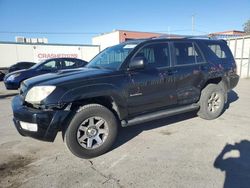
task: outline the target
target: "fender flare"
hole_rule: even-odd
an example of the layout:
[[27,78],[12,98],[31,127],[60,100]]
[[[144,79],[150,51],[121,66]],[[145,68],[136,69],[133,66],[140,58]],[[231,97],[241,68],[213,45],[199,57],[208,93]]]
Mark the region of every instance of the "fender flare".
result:
[[97,84],[94,84],[86,85],[69,90],[60,98],[59,103],[71,103],[77,101],[99,97],[107,96],[112,98],[113,102],[115,102],[120,119],[122,119],[127,116],[128,112],[127,111],[127,106],[123,92],[122,88],[118,88],[111,84],[101,83]]

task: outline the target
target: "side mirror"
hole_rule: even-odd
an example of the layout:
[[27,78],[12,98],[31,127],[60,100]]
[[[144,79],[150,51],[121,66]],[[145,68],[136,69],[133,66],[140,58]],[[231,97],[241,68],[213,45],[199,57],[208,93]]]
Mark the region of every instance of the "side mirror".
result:
[[129,66],[129,70],[143,69],[145,66],[145,61],[146,61],[144,57],[137,57],[133,58],[134,59],[130,62]]

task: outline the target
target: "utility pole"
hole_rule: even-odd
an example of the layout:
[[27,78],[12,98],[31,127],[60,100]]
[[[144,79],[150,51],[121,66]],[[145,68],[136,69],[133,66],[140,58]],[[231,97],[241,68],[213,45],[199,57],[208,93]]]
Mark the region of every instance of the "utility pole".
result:
[[195,29],[195,15],[193,13],[192,18],[192,35],[194,35]]

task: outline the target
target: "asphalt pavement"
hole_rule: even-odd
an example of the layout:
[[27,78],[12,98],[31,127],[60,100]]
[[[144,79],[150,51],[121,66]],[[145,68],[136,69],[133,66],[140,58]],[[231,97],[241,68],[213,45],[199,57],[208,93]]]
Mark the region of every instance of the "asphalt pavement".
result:
[[242,79],[234,90],[229,93],[229,100],[224,113],[218,119],[209,121],[201,119],[193,113],[189,113],[130,127],[120,129],[118,138],[115,145],[111,151],[99,157],[88,160],[77,158],[68,151],[63,143],[61,134],[58,135],[54,143],[43,142],[19,135],[12,122],[11,99],[18,92],[5,90],[2,81],[0,85],[0,187],[67,187],[125,187],[173,187],[208,188],[237,187],[249,187],[250,183],[250,79]]

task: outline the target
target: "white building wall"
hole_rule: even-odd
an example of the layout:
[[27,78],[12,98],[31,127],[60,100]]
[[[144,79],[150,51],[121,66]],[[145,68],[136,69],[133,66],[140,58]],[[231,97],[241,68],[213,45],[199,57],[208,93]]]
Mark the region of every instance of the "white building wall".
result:
[[72,57],[82,59],[88,61],[90,61],[94,56],[98,54],[100,50],[100,46],[86,45],[54,45],[32,44],[27,44],[5,43],[0,43],[0,68],[3,67],[8,67],[18,62],[23,61],[39,62],[45,59],[59,57]]
[[92,38],[92,44],[95,45],[99,45],[102,51],[103,50],[106,48],[114,45],[119,44],[119,31],[113,31],[115,32],[108,33],[104,35],[97,36]]
[[100,52],[100,47],[98,46],[99,47],[84,46],[83,46],[79,49],[81,49],[81,56],[83,60],[89,61],[94,57]]
[[[16,45],[16,60],[19,61],[19,60],[26,61],[34,61],[33,53],[31,53],[33,50],[33,46],[29,45],[30,46],[26,45]],[[14,54],[11,55],[15,56]]]

